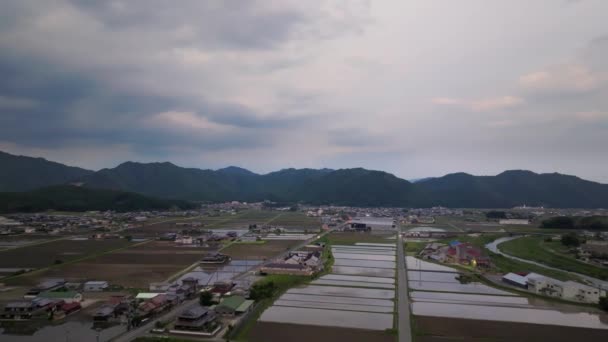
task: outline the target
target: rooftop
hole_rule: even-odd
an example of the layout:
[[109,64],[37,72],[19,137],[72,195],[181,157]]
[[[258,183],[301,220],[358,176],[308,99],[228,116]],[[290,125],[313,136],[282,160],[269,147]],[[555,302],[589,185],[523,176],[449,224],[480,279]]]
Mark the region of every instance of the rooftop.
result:
[[227,307],[235,311],[246,301],[244,297],[240,296],[232,296],[224,299],[218,306],[219,307]]

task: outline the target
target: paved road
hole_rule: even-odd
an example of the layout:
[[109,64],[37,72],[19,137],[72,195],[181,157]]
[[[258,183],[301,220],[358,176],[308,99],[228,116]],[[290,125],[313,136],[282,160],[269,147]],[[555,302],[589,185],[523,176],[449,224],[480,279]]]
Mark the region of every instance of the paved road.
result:
[[410,308],[408,294],[407,272],[402,238],[400,233],[397,240],[398,245],[397,250],[398,263],[397,261],[398,289],[398,330],[399,342],[411,342],[412,338],[410,318]]

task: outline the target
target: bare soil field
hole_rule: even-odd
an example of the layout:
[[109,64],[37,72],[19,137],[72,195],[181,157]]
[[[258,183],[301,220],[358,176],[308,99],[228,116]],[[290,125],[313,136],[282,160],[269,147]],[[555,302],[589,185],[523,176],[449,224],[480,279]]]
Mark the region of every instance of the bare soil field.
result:
[[229,255],[234,259],[265,259],[273,257],[285,251],[289,248],[301,242],[297,240],[272,240],[262,244],[233,244],[222,250],[222,253]]
[[304,213],[298,212],[287,212],[281,214],[270,222],[270,224],[278,226],[282,226],[288,228],[316,229],[320,229],[320,222],[319,218],[307,217]]
[[124,239],[113,239],[111,240],[83,240],[79,241],[73,240],[66,240],[54,241],[47,243],[0,251],[0,267],[13,267],[36,268],[46,267],[52,265],[58,260],[65,262],[72,260],[79,259],[84,257],[127,246],[132,243]]
[[608,341],[608,330],[579,328],[549,325],[543,325],[524,323],[502,322],[448,318],[416,316],[414,319],[418,334],[416,341],[430,342],[449,341],[511,341],[527,341],[534,342],[538,341],[565,342],[570,342],[574,340],[587,341]]
[[360,342],[394,342],[396,337],[381,331],[377,331],[331,327],[314,326],[266,322],[257,322],[250,332],[248,341],[253,342],[276,342],[289,340],[291,342],[308,342],[312,341],[319,342],[333,342],[337,341]]
[[184,268],[184,266],[172,264],[99,264],[88,262],[80,262],[61,267],[53,268],[30,275],[13,279],[15,283],[21,285],[35,285],[45,278],[60,277],[70,281],[80,282],[90,280],[103,280],[108,281],[112,284],[118,284],[126,287],[143,288],[148,288],[149,282],[158,282],[163,281],[172,275]]
[[150,282],[164,281],[170,276],[198,261],[206,251],[202,248],[190,247],[178,247],[171,242],[161,241],[151,241],[120,250],[69,265],[60,265],[47,270],[16,278],[10,282],[14,284],[29,285],[37,284],[42,278],[60,277],[70,281],[103,280],[129,287],[147,288]]

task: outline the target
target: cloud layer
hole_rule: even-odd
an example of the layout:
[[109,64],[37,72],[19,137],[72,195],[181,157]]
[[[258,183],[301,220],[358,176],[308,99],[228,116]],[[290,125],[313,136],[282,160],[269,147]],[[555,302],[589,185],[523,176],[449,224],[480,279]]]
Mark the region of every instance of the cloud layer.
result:
[[39,156],[89,168],[109,167],[126,160],[150,161],[169,160],[184,166],[214,168],[236,164],[262,173],[284,167],[363,167],[386,170],[408,179],[461,171],[488,175],[515,168],[546,172],[559,171],[608,183],[608,115],[608,31],[603,14],[608,12],[608,4],[601,0],[555,2],[550,0],[495,2],[469,0],[450,5],[442,1],[302,1],[292,0],[211,1],[181,0],[179,6],[163,0],[104,1],[62,0],[43,1],[9,0],[0,2],[0,150]]

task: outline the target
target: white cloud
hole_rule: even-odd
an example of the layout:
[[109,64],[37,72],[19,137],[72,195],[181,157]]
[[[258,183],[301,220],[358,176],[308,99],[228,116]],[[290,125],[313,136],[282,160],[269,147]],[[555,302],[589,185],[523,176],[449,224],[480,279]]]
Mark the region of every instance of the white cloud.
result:
[[589,121],[593,122],[603,120],[608,120],[608,110],[607,112],[595,111],[582,111],[584,112],[579,112],[575,113],[575,117],[580,120],[583,121]]
[[151,127],[163,129],[173,130],[196,131],[200,131],[201,134],[218,133],[229,133],[230,131],[234,131],[234,127],[228,125],[220,124],[211,121],[207,118],[199,115],[193,112],[171,111],[168,111],[153,115],[144,119],[144,125]]
[[481,112],[501,110],[516,107],[521,105],[524,103],[524,99],[516,96],[503,96],[499,97],[495,97],[471,100],[455,98],[441,97],[432,99],[432,103],[439,105],[452,106],[458,107],[476,112]]
[[555,92],[586,92],[597,88],[607,80],[606,75],[591,70],[586,66],[578,64],[564,64],[550,67],[546,69],[529,73],[524,75],[519,78],[519,83],[525,90]]

